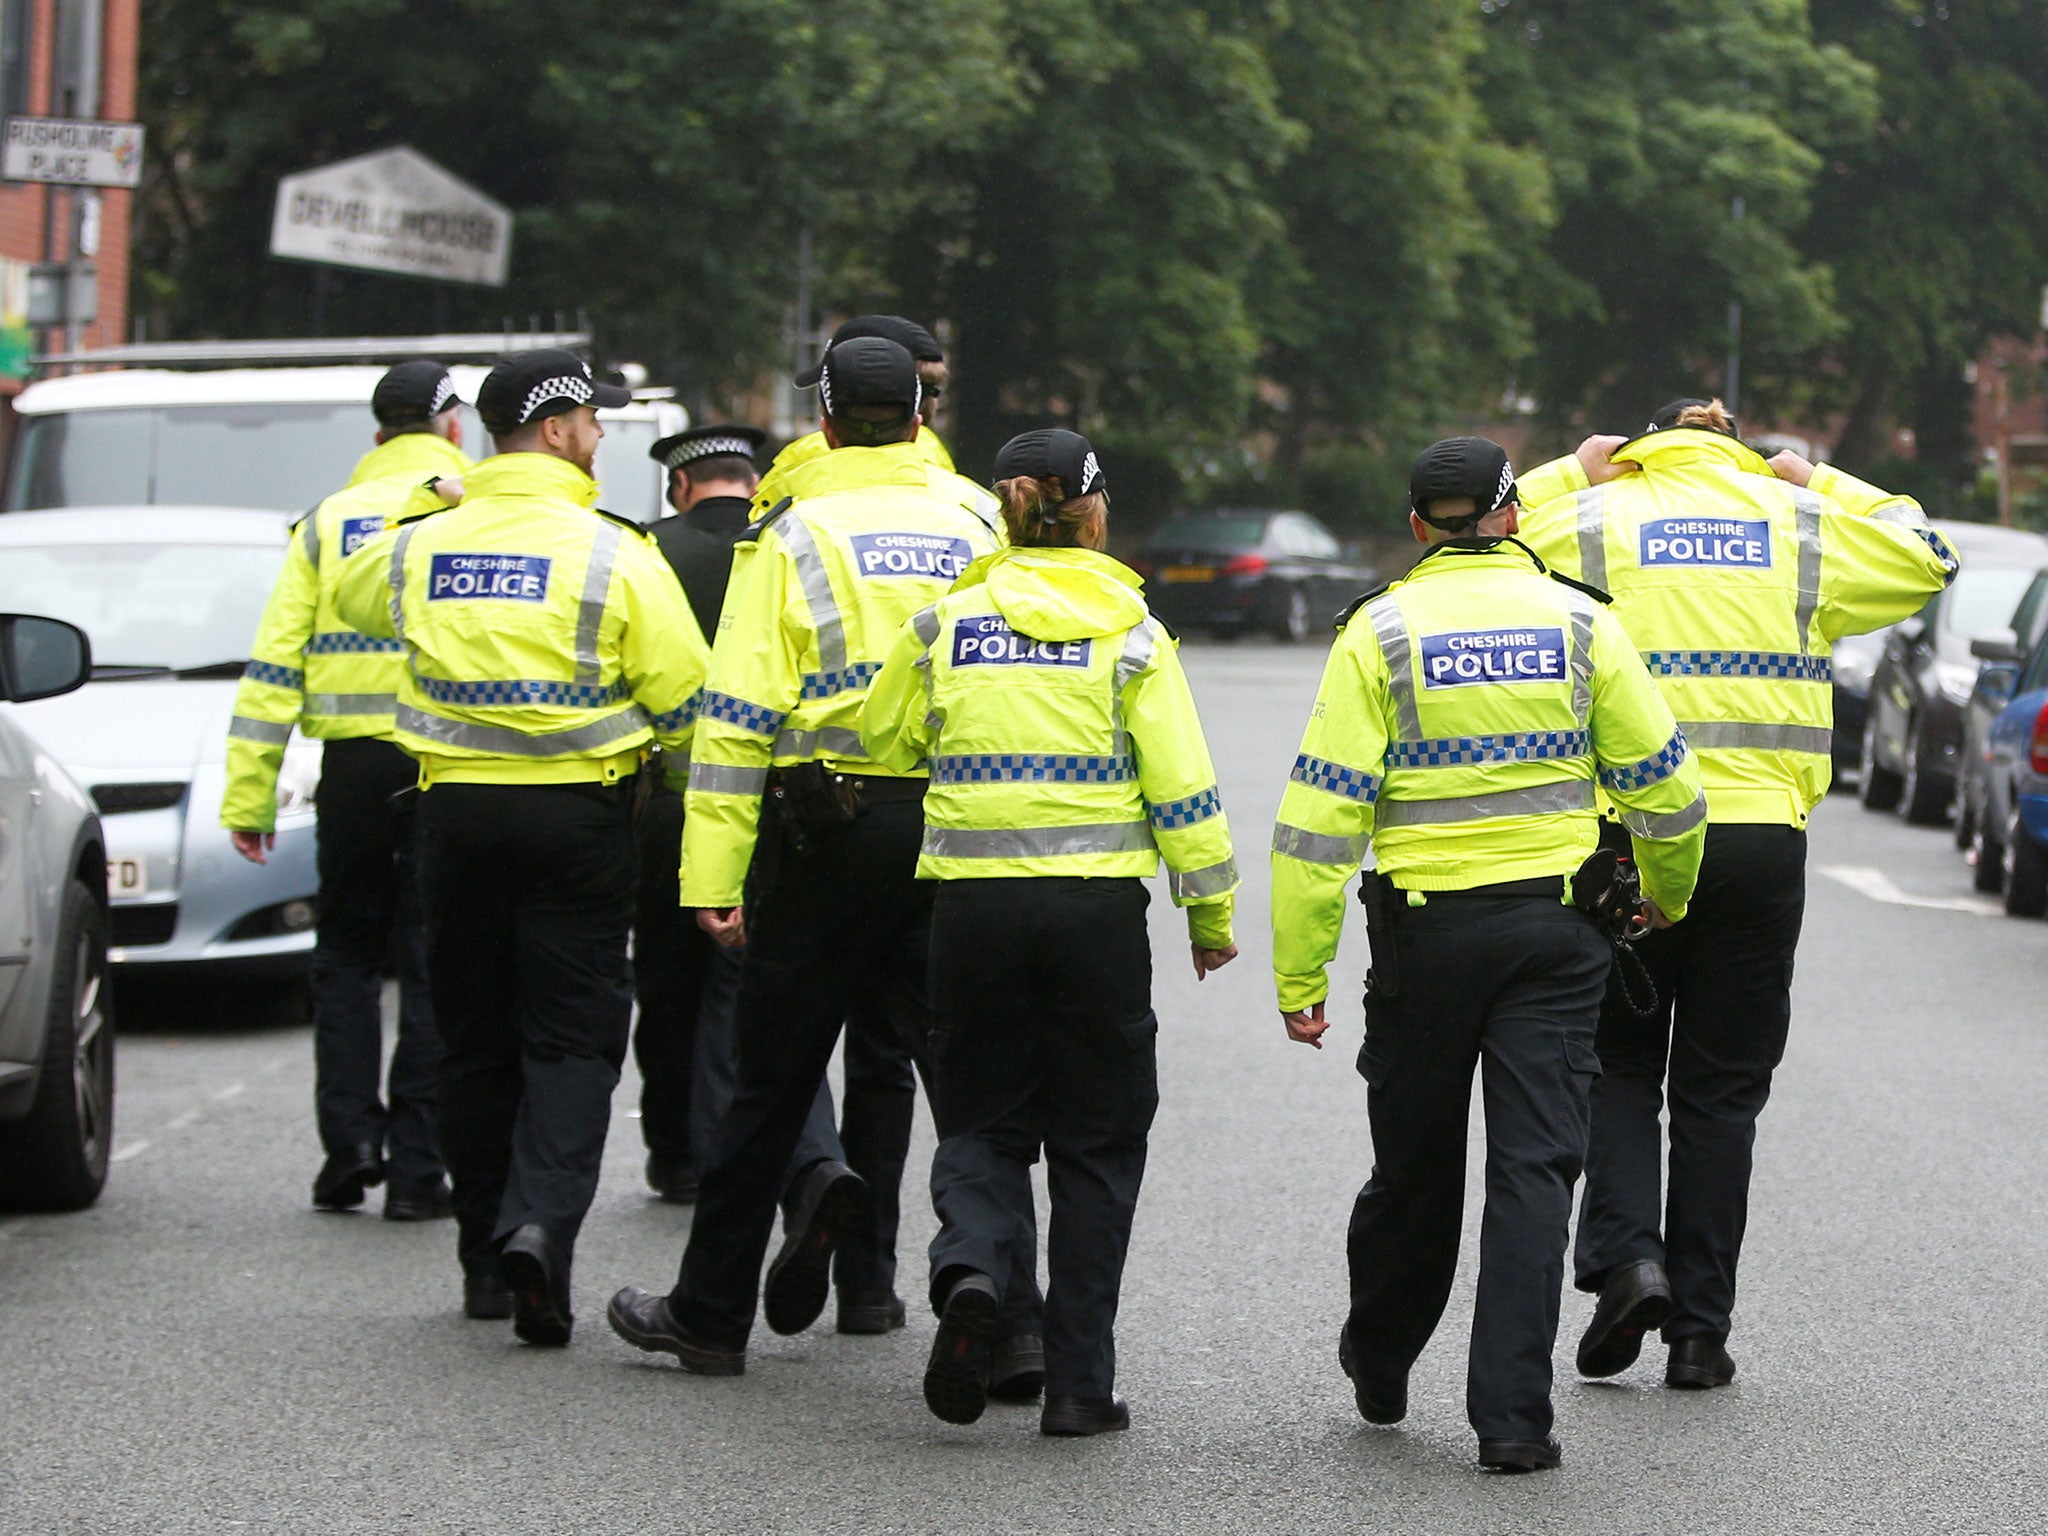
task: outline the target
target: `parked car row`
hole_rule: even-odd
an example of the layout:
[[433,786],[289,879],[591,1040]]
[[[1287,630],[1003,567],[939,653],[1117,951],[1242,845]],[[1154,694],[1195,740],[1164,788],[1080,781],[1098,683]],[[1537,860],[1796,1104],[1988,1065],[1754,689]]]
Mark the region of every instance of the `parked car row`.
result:
[[1936,825],[1954,817],[1956,846],[1968,850],[1977,890],[2002,896],[2008,913],[2029,917],[2048,913],[2048,642],[2048,540],[2037,534],[1973,524],[1937,523],[1964,562],[1956,581],[1916,614],[1854,648],[1847,643],[1835,649],[1836,751],[1841,762],[1845,735],[1854,741],[1860,799],[1868,810],[1898,811],[1914,823]]

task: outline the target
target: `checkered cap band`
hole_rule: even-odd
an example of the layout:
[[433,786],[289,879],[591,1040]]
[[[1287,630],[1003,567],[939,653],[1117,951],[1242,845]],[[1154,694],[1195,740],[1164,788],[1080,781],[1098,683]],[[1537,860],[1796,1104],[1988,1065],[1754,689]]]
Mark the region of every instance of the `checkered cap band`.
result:
[[534,386],[524,399],[518,423],[522,425],[532,420],[537,409],[550,400],[569,399],[580,405],[590,403],[594,397],[594,390],[588,378],[576,375],[562,375],[544,381]]
[[755,450],[753,445],[747,439],[735,436],[713,436],[693,439],[677,445],[666,457],[665,466],[672,471],[700,459],[718,456],[733,455],[751,458]]

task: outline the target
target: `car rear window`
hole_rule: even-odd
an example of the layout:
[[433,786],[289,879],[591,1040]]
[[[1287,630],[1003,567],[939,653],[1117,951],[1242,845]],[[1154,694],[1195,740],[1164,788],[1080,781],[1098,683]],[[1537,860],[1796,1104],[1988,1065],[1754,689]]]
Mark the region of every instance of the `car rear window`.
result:
[[1262,540],[1267,520],[1264,516],[1220,516],[1174,520],[1160,528],[1149,541],[1149,548],[1156,551],[1227,552],[1247,549],[1257,546]]

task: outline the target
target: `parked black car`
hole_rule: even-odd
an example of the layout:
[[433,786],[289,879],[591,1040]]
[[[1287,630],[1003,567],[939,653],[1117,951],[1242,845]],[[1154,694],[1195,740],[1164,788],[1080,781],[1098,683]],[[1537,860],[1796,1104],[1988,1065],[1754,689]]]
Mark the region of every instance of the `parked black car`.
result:
[[1870,633],[1843,637],[1832,646],[1833,730],[1833,761],[1837,774],[1851,774],[1859,769],[1870,686],[1890,632],[1890,626]]
[[1872,810],[1900,810],[1909,821],[1930,825],[1945,820],[1955,793],[1963,741],[1963,713],[1977,682],[1979,662],[1969,651],[1972,639],[2007,626],[2036,571],[2048,565],[2048,538],[2007,528],[1944,522],[1934,525],[1959,553],[1962,569],[1949,588],[1931,598],[1919,613],[1892,627],[1872,678],[1860,753],[1862,802]]
[[[2040,654],[2044,632],[2048,630],[2048,569],[2036,573],[2015,609],[2010,626],[1973,638],[1969,648],[1980,664],[1976,681],[1964,713],[1958,780],[1955,838],[1958,848],[1979,848],[1979,821],[1985,808],[1991,804],[1987,771],[1992,724],[2012,700],[2021,674],[2042,672]],[[1980,889],[1997,890],[1996,851],[2000,840],[1993,827],[1991,867],[1979,877]]]
[[1147,597],[1152,609],[1174,628],[1228,635],[1262,630],[1284,641],[1300,642],[1328,624],[1345,604],[1374,585],[1373,569],[1347,560],[1336,538],[1315,518],[1294,510],[1220,509],[1209,512],[1177,515],[1154,533],[1132,564],[1147,581]]

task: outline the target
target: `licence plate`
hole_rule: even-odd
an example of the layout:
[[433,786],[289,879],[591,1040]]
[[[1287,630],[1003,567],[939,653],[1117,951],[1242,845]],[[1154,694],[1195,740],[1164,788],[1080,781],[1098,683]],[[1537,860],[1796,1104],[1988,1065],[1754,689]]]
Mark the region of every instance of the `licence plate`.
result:
[[1207,566],[1183,566],[1166,566],[1161,573],[1163,581],[1170,583],[1205,582],[1214,580],[1216,573],[1215,568]]
[[107,860],[107,884],[109,896],[117,898],[142,896],[147,894],[146,866],[141,859],[123,859]]

